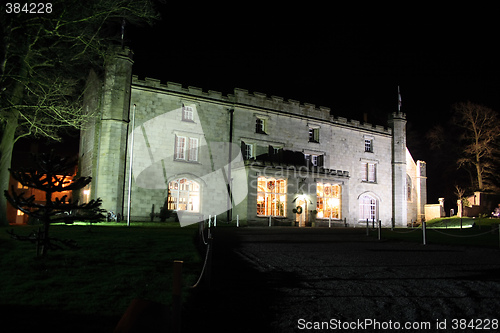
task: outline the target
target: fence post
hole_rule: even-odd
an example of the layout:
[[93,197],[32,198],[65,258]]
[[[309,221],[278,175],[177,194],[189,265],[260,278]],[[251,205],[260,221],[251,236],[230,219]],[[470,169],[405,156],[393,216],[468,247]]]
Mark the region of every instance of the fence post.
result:
[[272,223],[271,216],[269,216],[269,221],[268,226],[271,227]]
[[369,221],[367,217],[366,224],[366,236],[369,236]]
[[423,240],[423,245],[426,245],[426,222],[424,221],[422,222]]
[[381,240],[381,220],[379,220],[378,223],[378,240]]
[[238,228],[239,226],[239,215],[237,215],[236,224]]
[[218,215],[214,214],[214,227],[216,227],[217,223],[217,216]]
[[172,289],[173,305],[173,324],[172,322],[173,328],[173,332],[180,332],[181,324],[181,303],[182,281],[182,269],[183,261],[176,260],[173,264],[173,285]]
[[213,239],[211,234],[209,232],[207,243],[208,243],[207,247],[208,255],[206,266],[206,275],[207,287],[209,291],[211,287],[211,275],[212,261],[213,243]]

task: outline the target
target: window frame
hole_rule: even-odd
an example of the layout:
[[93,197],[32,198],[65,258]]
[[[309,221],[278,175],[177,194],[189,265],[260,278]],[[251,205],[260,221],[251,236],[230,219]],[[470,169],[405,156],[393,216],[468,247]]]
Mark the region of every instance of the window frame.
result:
[[374,140],[370,139],[365,138],[364,141],[365,150],[363,151],[373,153],[373,141]]
[[[317,202],[316,204],[317,218],[324,219],[330,219],[331,215],[324,216],[319,216],[322,211],[324,215],[324,211],[328,210],[332,213],[337,207],[338,211],[335,217],[331,217],[333,219],[342,219],[342,187],[340,184],[330,183],[326,183],[320,181],[316,183],[317,190],[316,188],[316,198]],[[338,200],[338,206],[335,207],[334,205],[328,209],[325,208],[329,199],[334,199]],[[334,195],[333,186],[338,188],[336,196]],[[332,193],[326,193],[325,188],[331,188]],[[319,189],[320,185],[322,188],[322,194],[320,197]],[[320,205],[324,206],[320,209]]]
[[313,143],[319,143],[320,141],[320,128],[318,127],[313,126],[309,126],[308,135],[308,142]]
[[194,137],[189,137],[187,149],[187,161],[192,162],[198,162],[199,139]]
[[260,117],[256,117],[255,124],[256,127],[255,132],[258,134],[267,134],[266,131],[266,119],[264,119]]
[[[189,179],[185,177],[175,179],[171,180],[168,184],[168,196],[167,201],[168,209],[171,210],[177,211],[179,210],[194,213],[199,213],[201,210],[201,185],[199,182]],[[192,208],[195,208],[193,201],[191,199],[196,198],[194,197],[198,197],[198,201],[196,209],[189,209],[189,205],[192,205]],[[182,189],[181,186],[184,182],[182,183],[180,182],[183,180],[188,183],[188,189]],[[182,197],[183,199],[187,194],[187,201],[181,204],[181,194],[185,194]],[[179,209],[180,204],[186,205],[186,209]],[[197,186],[197,189],[191,189],[191,185]],[[175,184],[177,184],[177,188],[175,188]]]
[[[359,220],[361,221],[365,221],[368,219],[369,221],[378,220],[378,199],[373,196],[369,194],[363,194],[359,199],[359,209],[360,213]],[[365,214],[368,213],[368,215]]]
[[[257,176],[257,183],[256,210],[256,215],[260,217],[270,217],[268,216],[283,218],[287,217],[288,195],[288,180],[284,178],[267,177],[263,176]],[[260,182],[265,182],[265,188],[261,188],[263,184]],[[274,185],[269,185],[274,183]]]
[[[182,121],[190,122],[194,122],[194,107],[191,105],[185,105],[183,102],[182,107]],[[190,116],[185,116],[188,115]]]
[[174,161],[199,162],[199,138],[195,137],[190,137],[188,136],[175,134],[174,153]]
[[244,158],[246,160],[253,159],[254,157],[254,144],[249,144],[245,143],[245,147]]
[[186,150],[186,136],[176,135],[175,136],[175,144],[174,159],[177,160],[186,160],[186,154],[185,156]]
[[413,202],[413,180],[412,180],[410,175],[408,174],[407,173],[406,182],[406,188],[407,202]]
[[369,135],[365,135],[363,136],[364,140],[364,152],[369,153],[374,153],[374,137]]
[[379,163],[373,162],[362,162],[363,175],[362,182],[371,183],[377,183],[377,164]]

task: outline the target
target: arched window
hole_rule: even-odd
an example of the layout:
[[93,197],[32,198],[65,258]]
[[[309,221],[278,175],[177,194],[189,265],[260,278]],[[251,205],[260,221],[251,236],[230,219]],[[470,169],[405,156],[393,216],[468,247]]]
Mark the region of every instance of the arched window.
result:
[[192,212],[199,212],[200,206],[200,187],[198,183],[194,181],[190,180],[186,178],[181,178],[170,182],[168,187],[169,191],[168,202],[168,210],[184,210]]
[[378,205],[377,200],[373,197],[367,194],[361,196],[359,200],[360,208],[360,219],[363,220],[375,220],[377,219],[377,215]]

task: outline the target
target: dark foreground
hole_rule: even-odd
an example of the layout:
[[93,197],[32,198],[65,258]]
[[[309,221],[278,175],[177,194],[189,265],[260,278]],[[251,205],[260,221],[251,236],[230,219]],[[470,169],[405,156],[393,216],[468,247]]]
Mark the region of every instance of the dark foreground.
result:
[[283,332],[324,331],[353,332],[414,331],[427,332],[500,331],[500,251],[495,249],[415,244],[392,241],[379,241],[375,238],[365,236],[364,231],[359,229],[244,228],[240,229],[219,228],[214,231],[213,267],[210,291],[199,288],[183,313],[184,332],[198,332],[209,330],[220,332]]

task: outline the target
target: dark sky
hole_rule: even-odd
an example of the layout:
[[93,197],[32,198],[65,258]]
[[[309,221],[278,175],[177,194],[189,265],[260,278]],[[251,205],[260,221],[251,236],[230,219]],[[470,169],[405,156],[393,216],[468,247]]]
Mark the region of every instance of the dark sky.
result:
[[431,25],[399,27],[388,25],[314,25],[306,28],[302,25],[293,24],[269,25],[254,24],[226,25],[219,24],[181,27],[161,21],[154,29],[130,32],[129,37],[135,53],[135,74],[199,87],[229,93],[236,87],[329,107],[333,114],[358,119],[366,112],[374,123],[385,123],[386,115],[397,109],[397,86],[401,88],[404,109],[409,120],[419,123],[423,115],[431,115],[440,121],[447,116],[451,104],[469,100],[495,108],[500,108],[499,90],[500,85],[496,30],[485,26]]
[[[429,176],[437,179],[442,177],[434,171],[441,164],[429,150],[424,135],[434,124],[446,124],[453,103],[470,101],[500,110],[500,55],[498,49],[498,27],[491,25],[463,22],[433,24],[397,25],[378,23],[316,24],[311,21],[290,24],[261,22],[257,19],[250,23],[206,21],[201,25],[193,25],[191,20],[181,21],[162,21],[154,29],[130,30],[128,36],[135,53],[134,73],[142,77],[146,76],[202,88],[204,91],[213,90],[229,93],[236,87],[332,108],[333,115],[361,120],[366,112],[370,123],[386,125],[387,115],[397,110],[397,92],[400,85],[403,108],[408,120],[408,146],[415,160],[422,159],[428,162]],[[429,202],[437,201],[441,187],[438,181],[430,182]],[[449,179],[448,190],[453,187]]]

